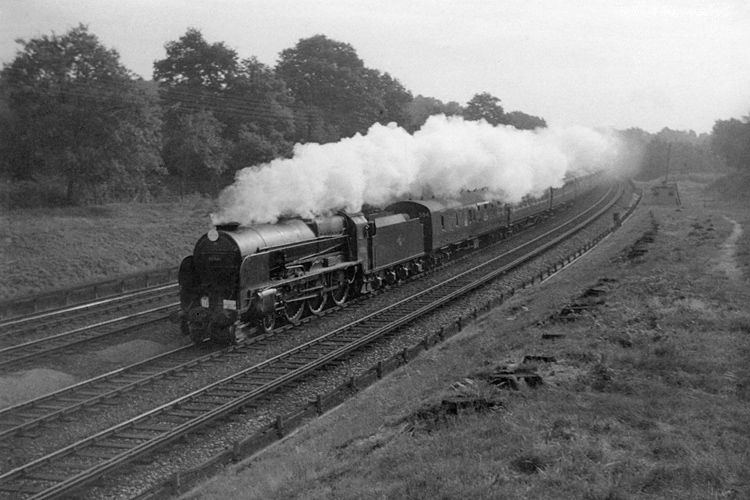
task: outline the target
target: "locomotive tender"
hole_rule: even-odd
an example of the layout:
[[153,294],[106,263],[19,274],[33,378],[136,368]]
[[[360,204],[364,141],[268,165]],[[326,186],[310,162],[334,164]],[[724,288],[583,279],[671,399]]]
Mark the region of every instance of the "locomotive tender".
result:
[[236,329],[239,324],[254,324],[267,333],[273,329],[278,318],[296,324],[305,313],[320,315],[330,301],[340,306],[350,297],[381,288],[433,267],[457,252],[478,247],[486,241],[495,240],[534,222],[539,216],[590,191],[598,183],[599,173],[568,178],[563,187],[547,189],[541,197],[528,197],[514,205],[479,199],[473,202],[453,205],[434,200],[401,201],[386,207],[384,212],[371,215],[341,213],[315,220],[287,219],[277,223],[248,226],[229,224],[216,226],[198,240],[193,253],[182,261],[179,272],[181,310],[179,314],[183,332],[199,343],[209,338],[224,343],[234,343]]

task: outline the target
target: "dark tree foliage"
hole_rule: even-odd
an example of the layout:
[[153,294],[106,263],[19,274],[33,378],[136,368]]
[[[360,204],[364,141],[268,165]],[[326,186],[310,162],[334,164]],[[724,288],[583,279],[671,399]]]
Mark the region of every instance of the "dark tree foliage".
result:
[[465,107],[463,113],[464,119],[474,121],[483,120],[492,125],[496,125],[505,124],[504,117],[504,111],[500,104],[500,99],[486,92],[475,94]]
[[198,90],[217,91],[226,89],[236,77],[238,55],[235,51],[229,48],[222,42],[208,44],[204,39],[200,31],[190,27],[178,41],[171,41],[165,44],[167,57],[154,63],[154,80],[169,86],[178,86]]
[[645,159],[648,151],[649,145],[654,139],[654,135],[639,128],[631,128],[629,129],[616,131],[624,146],[620,153],[624,165],[632,166],[632,174],[636,175],[640,178],[646,179],[658,176],[648,170]]
[[407,107],[407,113],[410,118],[406,129],[412,132],[420,129],[430,116],[442,114],[446,116],[462,116],[463,110],[458,102],[452,101],[446,104],[435,98],[417,95]]
[[711,148],[717,155],[723,159],[727,167],[740,171],[750,171],[750,114],[741,120],[734,119],[726,120],[717,120],[712,130]]
[[373,123],[395,121],[402,124],[406,121],[404,106],[411,100],[411,95],[399,82],[388,75],[366,68],[351,45],[329,39],[322,34],[298,41],[295,47],[282,51],[275,71],[285,82],[295,99],[298,129],[297,140],[304,142],[328,142],[366,132]]
[[374,120],[366,115],[376,107],[375,99],[367,93],[363,78],[364,64],[351,45],[330,40],[323,35],[317,35],[310,38],[300,40],[296,46],[282,51],[276,69],[277,74],[283,79],[294,97],[299,110],[310,122],[310,126],[301,128],[298,138],[306,142],[315,141],[320,138],[306,135],[318,128],[333,140],[343,137],[351,136],[358,132],[364,132]]
[[464,118],[468,120],[484,120],[488,123],[494,126],[501,125],[509,125],[521,130],[531,130],[547,127],[546,121],[542,118],[526,114],[520,111],[513,111],[506,114],[500,103],[500,99],[486,92],[475,95],[467,104],[463,111]]
[[158,82],[165,111],[163,158],[170,174],[179,180],[180,194],[194,191],[211,192],[217,188],[221,176],[227,169],[228,143],[221,137],[224,128],[214,114],[227,104],[222,98],[226,90],[236,78],[238,59],[237,53],[222,43],[208,44],[198,30],[191,28],[177,41],[171,41],[165,44],[167,57],[154,63],[154,81]]
[[639,180],[648,180],[661,177],[666,178],[670,175],[689,172],[714,172],[721,169],[719,163],[710,148],[710,140],[707,134],[697,134],[693,131],[682,131],[665,128],[656,134],[652,134],[637,128],[633,128],[617,132],[627,147],[621,152],[624,164],[633,165],[634,173]]
[[514,111],[505,114],[503,118],[503,123],[514,127],[521,130],[533,130],[539,128],[546,128],[547,124],[544,119],[524,113],[520,111]]
[[283,137],[259,133],[256,126],[252,125],[243,125],[231,150],[228,160],[231,172],[250,166],[269,162],[274,159],[280,156],[280,152],[278,148],[279,144],[288,144],[291,149],[291,144],[286,141]]
[[[239,61],[238,54],[223,43],[208,44],[198,30],[191,28],[180,39],[166,44],[167,57],[154,63],[154,79],[160,84],[162,96],[167,107],[165,133],[169,138],[169,144],[165,148],[165,160],[172,173],[184,172],[185,166],[175,164],[184,154],[173,154],[191,149],[190,143],[178,146],[179,141],[197,140],[202,144],[212,144],[211,152],[218,147],[222,148],[221,155],[199,155],[192,158],[190,178],[199,185],[203,183],[212,189],[219,186],[217,175],[224,176],[223,182],[230,182],[236,170],[290,154],[295,119],[290,108],[292,101],[283,81],[277,77],[272,69],[252,58]],[[190,134],[181,136],[177,131],[191,130]],[[221,141],[215,136],[218,130]]]
[[[295,129],[294,116],[292,109],[293,100],[284,83],[270,67],[261,63],[253,57],[241,61],[238,70],[238,76],[225,94],[236,104],[228,109],[219,111],[216,116],[226,125],[225,136],[243,150],[250,154],[250,156],[232,154],[232,158],[247,158],[241,161],[231,160],[230,165],[231,172],[259,163],[264,163],[278,157],[288,156],[292,149],[292,140]],[[253,143],[257,144],[257,151],[250,153],[247,149]],[[250,141],[250,134],[256,137]]]
[[405,128],[409,122],[408,106],[413,99],[412,95],[398,80],[393,78],[387,73],[382,73],[377,70],[369,69],[365,71],[368,84],[368,91],[377,98],[379,107],[376,121],[382,124],[387,124],[393,122],[400,126]]
[[12,62],[4,66],[0,77],[7,100],[6,122],[13,127],[5,130],[2,170],[18,178],[36,179],[42,177],[55,178],[65,183],[67,202],[72,203],[146,195],[149,182],[163,172],[159,155],[161,118],[157,103],[141,89],[131,73],[119,63],[119,54],[102,46],[96,36],[88,32],[87,26],[80,25],[61,35],[43,36],[29,41],[16,40],[23,47]]
[[227,168],[228,147],[221,135],[223,126],[209,111],[198,111],[194,112],[174,115],[172,125],[166,129],[163,153],[164,158],[171,174],[180,180],[180,189],[181,193],[196,191],[207,193],[217,191],[219,187],[219,180]]
[[665,127],[655,135],[655,138],[666,143],[681,143],[700,144],[705,137],[705,133],[700,136],[694,131],[692,130],[687,131],[675,130]]

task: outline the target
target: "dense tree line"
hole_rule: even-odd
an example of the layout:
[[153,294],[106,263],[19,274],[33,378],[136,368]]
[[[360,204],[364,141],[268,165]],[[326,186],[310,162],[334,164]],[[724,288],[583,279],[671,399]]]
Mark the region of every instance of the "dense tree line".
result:
[[538,128],[546,128],[547,125],[545,120],[541,118],[529,115],[519,111],[515,111],[506,113],[500,103],[500,99],[486,92],[483,92],[474,96],[467,104],[463,111],[464,118],[470,120],[484,120],[493,125],[509,125],[518,129],[531,130]]
[[[0,71],[0,177],[4,178],[3,206],[38,204],[31,192],[39,192],[54,203],[79,204],[128,199],[146,200],[163,193],[217,193],[242,168],[289,156],[295,143],[332,142],[367,131],[372,124],[394,122],[412,132],[419,129],[431,114],[444,114],[529,130],[546,126],[545,120],[519,111],[505,112],[498,98],[486,92],[476,94],[465,106],[419,95],[414,97],[394,76],[366,66],[351,45],[319,35],[300,40],[295,46],[282,51],[275,67],[266,66],[254,57],[243,58],[223,42],[208,43],[198,29],[189,28],[179,39],[165,43],[165,57],[154,62],[153,81],[143,81],[120,63],[117,51],[105,48],[82,24],[64,34],[17,41],[21,47],[15,59]],[[732,168],[748,164],[748,119],[717,122],[711,137],[672,137],[664,131],[654,136],[633,129],[622,134],[644,147],[652,172],[663,156],[663,143],[682,145],[669,151],[676,162],[692,162],[709,150],[706,162],[720,156]],[[8,185],[17,187],[18,198],[10,200]]]
[[164,173],[159,152],[161,145],[161,109],[156,100],[145,92],[128,70],[121,65],[116,51],[105,49],[85,27],[80,26],[63,35],[44,36],[29,41],[19,40],[23,48],[12,63],[5,66],[0,76],[2,95],[6,107],[0,121],[0,152],[3,172],[16,180],[29,181],[40,178],[51,178],[64,186],[64,198],[67,203],[80,203],[88,200],[101,201],[115,193],[121,197],[139,196],[146,192],[152,180]]
[[712,150],[721,158],[729,168],[750,173],[750,113],[741,120],[733,119],[716,121],[712,130],[711,143]]
[[626,159],[633,165],[633,171],[638,179],[647,180],[658,178],[668,179],[670,174],[691,173],[719,173],[726,172],[726,165],[712,148],[712,142],[713,136],[708,134],[697,134],[693,131],[682,131],[665,128],[655,134],[649,133],[637,128],[633,128],[618,132],[629,147],[630,157]]

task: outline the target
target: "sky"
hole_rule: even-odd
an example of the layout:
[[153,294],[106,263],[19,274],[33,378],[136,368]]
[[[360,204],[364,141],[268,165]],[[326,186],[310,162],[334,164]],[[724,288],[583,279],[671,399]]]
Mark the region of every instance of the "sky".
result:
[[242,58],[257,57],[259,61],[273,67],[281,51],[295,46],[299,40],[318,34],[350,44],[368,67],[387,72],[414,94],[465,104],[477,93],[488,92],[498,98],[506,111],[519,111],[546,119],[549,125],[626,128],[638,127],[654,134],[665,127],[709,133],[716,120],[750,116],[750,0],[189,0],[0,0],[0,63],[9,64],[20,47],[15,40],[64,33],[82,22],[106,47],[118,50],[122,65],[150,81],[154,61],[166,58],[165,43],[179,39],[189,27],[199,29],[208,43],[223,42]]

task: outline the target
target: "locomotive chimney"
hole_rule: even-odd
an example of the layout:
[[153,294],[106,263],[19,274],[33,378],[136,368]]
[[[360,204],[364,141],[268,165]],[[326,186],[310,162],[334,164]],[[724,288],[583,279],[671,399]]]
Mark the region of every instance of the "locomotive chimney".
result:
[[240,225],[240,222],[229,222],[215,226],[217,230],[226,231],[236,231]]

